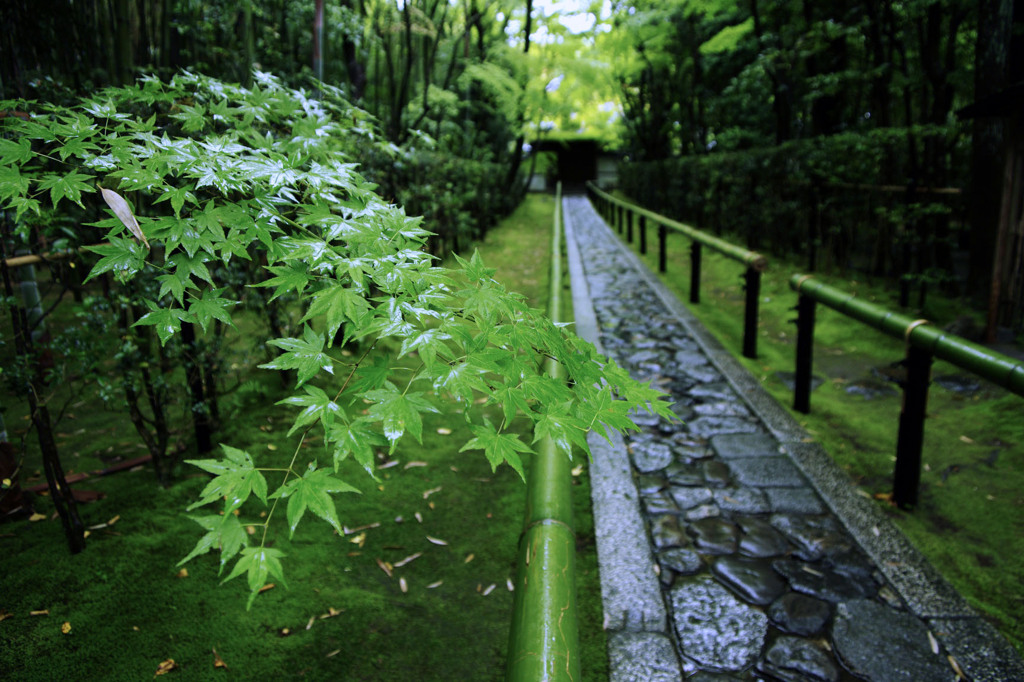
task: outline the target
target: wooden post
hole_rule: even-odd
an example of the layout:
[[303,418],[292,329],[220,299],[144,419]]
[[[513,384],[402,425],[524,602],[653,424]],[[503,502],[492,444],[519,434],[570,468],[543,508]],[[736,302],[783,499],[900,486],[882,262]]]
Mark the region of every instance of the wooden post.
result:
[[658,229],[659,251],[659,272],[665,273],[667,268],[667,229],[665,225],[659,224]]
[[640,248],[640,253],[646,256],[647,250],[646,217],[640,214],[638,224]]
[[758,309],[760,293],[760,272],[752,267],[748,267],[745,274],[745,286],[746,292],[743,347],[743,356],[755,360],[757,356],[757,341]]
[[813,340],[815,320],[816,302],[810,296],[800,295],[798,299],[797,310],[798,314],[797,323],[796,359],[794,384],[794,409],[805,414],[810,413],[810,399],[813,365]]
[[906,382],[903,388],[903,404],[900,417],[895,468],[893,482],[893,501],[901,508],[912,508],[917,505],[924,431],[932,353],[908,344],[906,361],[907,375]]
[[695,240],[691,242],[690,253],[690,263],[691,267],[690,280],[690,302],[694,304],[699,304],[700,300],[701,265],[702,259],[702,244]]

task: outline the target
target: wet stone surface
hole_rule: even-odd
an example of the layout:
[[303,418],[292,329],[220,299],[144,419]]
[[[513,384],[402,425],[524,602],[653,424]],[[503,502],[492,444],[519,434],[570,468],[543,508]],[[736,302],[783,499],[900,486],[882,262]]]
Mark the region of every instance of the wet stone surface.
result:
[[634,375],[670,393],[684,422],[664,423],[645,414],[636,415],[640,431],[627,437],[628,455],[646,518],[652,559],[656,560],[663,597],[671,615],[668,631],[615,641],[621,632],[609,637],[613,671],[626,668],[626,657],[638,656],[636,671],[616,680],[667,679],[666,642],[670,642],[686,680],[804,680],[827,682],[842,680],[952,680],[944,650],[933,654],[925,625],[903,609],[898,598],[809,484],[789,456],[705,354],[700,345],[625,258],[617,239],[582,197],[568,197],[564,208],[572,222],[600,332],[600,341],[609,356]]

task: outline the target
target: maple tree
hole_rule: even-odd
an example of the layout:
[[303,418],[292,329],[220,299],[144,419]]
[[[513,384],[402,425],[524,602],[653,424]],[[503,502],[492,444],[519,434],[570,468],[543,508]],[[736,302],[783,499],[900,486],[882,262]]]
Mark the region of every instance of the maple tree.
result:
[[[457,260],[457,268],[440,268],[424,248],[430,233],[420,220],[380,198],[352,162],[357,144],[384,147],[371,117],[348,104],[336,90],[324,85],[320,100],[259,72],[252,89],[182,72],[169,82],[144,77],[137,85],[101,91],[74,108],[23,102],[0,102],[0,108],[31,111],[33,116],[8,122],[0,148],[0,202],[19,217],[103,198],[116,212],[92,224],[105,230],[105,242],[88,247],[100,257],[88,277],[109,273],[123,283],[145,274],[160,285],[141,293],[148,311],[133,324],[152,328],[164,344],[190,323],[205,331],[215,322],[233,327],[239,292],[220,280],[226,267],[239,262],[258,262],[265,276],[248,286],[272,290],[270,300],[289,296],[303,307],[297,335],[266,340],[281,352],[261,367],[294,373],[296,387],[282,402],[297,409],[289,435],[297,437],[288,467],[264,468],[253,454],[224,444],[222,458],[189,461],[213,476],[189,511],[215,504],[220,512],[194,517],[206,532],[183,562],[218,548],[222,569],[235,560],[226,580],[246,574],[252,599],[271,577],[284,583],[281,552],[267,542],[280,502],[291,534],[308,511],[342,531],[333,496],[358,490],[339,476],[339,465],[351,457],[374,477],[376,448],[395,449],[404,437],[422,438],[422,414],[438,411],[441,396],[469,405],[481,399],[501,409],[499,424],[466,410],[474,435],[463,450],[481,450],[493,468],[506,463],[524,477],[522,456],[532,448],[507,426],[518,415],[532,420],[535,441],[549,435],[567,457],[575,446],[587,452],[586,432],[631,429],[630,411],[643,408],[673,418],[659,391],[637,382],[562,325],[555,324],[499,283],[477,254]],[[541,363],[550,356],[564,365],[568,383],[546,376]],[[268,507],[265,517],[242,521],[252,500]],[[314,428],[323,437],[323,447],[307,447]],[[341,352],[348,344],[359,344],[359,353]],[[245,526],[263,529],[250,538]],[[379,346],[393,353],[370,353]]]

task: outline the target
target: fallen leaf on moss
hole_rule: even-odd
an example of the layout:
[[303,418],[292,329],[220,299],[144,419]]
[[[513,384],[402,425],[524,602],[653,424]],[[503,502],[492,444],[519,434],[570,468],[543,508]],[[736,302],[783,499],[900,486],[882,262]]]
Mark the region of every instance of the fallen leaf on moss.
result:
[[441,435],[449,435],[452,433],[451,429],[445,428],[446,427],[441,427],[437,429],[437,433]]
[[187,578],[188,576],[188,572],[187,568],[181,568],[176,575],[177,578]]
[[49,609],[44,609],[42,610],[38,610],[30,611],[30,616],[49,616]]
[[424,491],[422,495],[424,500],[432,495],[442,490],[442,486],[437,486],[439,487],[434,488]]
[[61,626],[61,631],[63,634],[67,634],[71,632],[72,627],[69,621],[65,621]]
[[408,592],[408,586],[405,578],[401,577],[399,581],[399,585],[401,590],[404,594]]
[[437,581],[427,585],[427,589],[433,589],[438,587],[443,584],[443,580],[438,580],[440,581]]
[[217,653],[215,648],[212,649],[214,658],[214,662],[213,664],[214,668],[221,668],[228,669],[228,666],[219,654]]
[[443,546],[447,546],[448,544],[446,541],[441,539],[432,537],[427,534],[426,539],[433,544]]
[[475,558],[475,554],[471,553],[465,557],[464,562],[464,563],[468,563],[472,561]]
[[174,659],[167,659],[160,663],[153,677],[164,675],[174,670],[178,667]]
[[350,543],[356,544],[361,548],[363,547],[366,541],[367,534],[364,531],[349,540]]
[[401,567],[422,556],[422,552],[418,552],[408,556],[399,561],[394,563],[393,566],[395,569]]
[[13,617],[13,614],[5,611],[4,610],[0,610],[0,621]]
[[375,558],[375,561],[382,571],[387,574],[389,578],[393,576],[392,567],[387,563],[378,558]]
[[36,522],[47,519],[46,515],[37,512],[32,514],[29,518],[29,522]]
[[483,590],[482,595],[483,596],[487,596],[495,589],[496,585],[496,584],[493,583]]
[[258,593],[262,593],[275,588],[276,584],[272,583],[268,583],[264,585],[258,590]]
[[428,463],[424,461],[410,461],[402,468],[407,469],[419,467],[424,467],[428,466]]

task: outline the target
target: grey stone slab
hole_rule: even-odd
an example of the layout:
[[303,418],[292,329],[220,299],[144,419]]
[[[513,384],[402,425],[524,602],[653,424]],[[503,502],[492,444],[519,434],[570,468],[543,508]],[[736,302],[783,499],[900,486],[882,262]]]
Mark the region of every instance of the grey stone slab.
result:
[[823,514],[827,511],[826,507],[815,491],[811,487],[804,486],[791,488],[782,488],[766,487],[762,489],[767,497],[771,511],[777,513]]
[[731,488],[715,489],[714,494],[715,503],[724,511],[746,514],[760,514],[770,512],[770,506],[764,493],[759,488],[747,487],[745,488]]
[[738,417],[703,416],[688,422],[687,426],[691,434],[699,437],[706,438],[722,434],[747,433],[756,433],[760,431],[758,424],[752,420]]
[[736,481],[741,485],[763,487],[799,487],[805,485],[805,481],[798,470],[789,458],[781,456],[767,457],[739,458],[728,460],[728,465]]
[[873,601],[855,600],[838,604],[832,631],[833,645],[844,667],[859,678],[873,682],[932,682],[955,681],[958,677],[944,655],[933,651],[928,635],[928,629],[919,619],[908,613],[897,611]]
[[673,462],[672,450],[668,444],[652,441],[633,442],[630,446],[632,459],[637,470],[643,473],[650,473],[663,469]]
[[775,572],[767,561],[739,556],[727,556],[717,559],[712,565],[712,573],[725,585],[744,601],[751,604],[765,606],[773,602],[787,590],[786,582]]
[[700,666],[714,671],[729,672],[741,671],[750,667],[759,657],[767,631],[767,617],[759,610],[744,604],[723,587],[709,578],[703,578],[676,585],[670,593],[675,617],[675,629],[683,654],[697,662]]
[[670,488],[670,492],[680,510],[687,510],[707,503],[713,501],[713,496],[711,490],[706,487],[687,487],[674,485]]
[[779,444],[774,438],[766,434],[741,433],[714,435],[710,441],[712,447],[716,454],[724,459],[759,457],[777,457],[780,453]]
[[761,671],[782,682],[838,682],[840,675],[839,668],[830,654],[820,644],[803,638],[791,636],[781,636],[774,641],[756,668]]
[[663,633],[649,632],[613,632],[608,635],[609,675],[610,682],[678,682],[682,677],[682,670],[671,639]]
[[782,631],[803,636],[811,636],[821,631],[828,622],[831,617],[832,608],[828,602],[806,595],[794,592],[789,592],[776,599],[767,610],[767,614],[772,622]]

